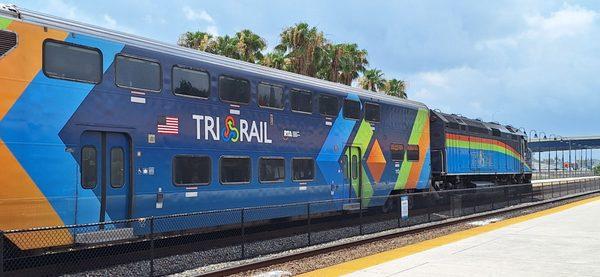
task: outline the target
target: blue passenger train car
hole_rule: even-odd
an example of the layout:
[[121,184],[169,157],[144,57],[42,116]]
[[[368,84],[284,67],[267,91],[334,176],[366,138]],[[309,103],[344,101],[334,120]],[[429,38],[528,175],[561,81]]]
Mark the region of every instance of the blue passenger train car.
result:
[[[362,206],[382,205],[381,201],[369,201],[374,196],[385,196],[402,191],[425,190],[430,189],[430,112],[424,104],[230,59],[9,6],[0,8],[0,152],[2,192],[0,196],[0,230],[98,222],[200,211],[359,197],[364,198]],[[340,205],[329,209],[352,208],[355,202],[341,200]],[[284,216],[294,212],[282,212]]]

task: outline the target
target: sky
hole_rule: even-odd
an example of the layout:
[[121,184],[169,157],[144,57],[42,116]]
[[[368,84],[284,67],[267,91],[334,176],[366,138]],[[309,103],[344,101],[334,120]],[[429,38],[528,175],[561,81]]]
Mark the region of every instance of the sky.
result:
[[174,44],[181,33],[188,31],[204,31],[219,35],[232,34],[242,29],[250,29],[267,39],[269,49],[277,45],[279,32],[300,21],[319,27],[332,42],[354,42],[368,51],[371,67],[381,69],[387,78],[398,78],[408,81],[408,98],[423,102],[431,108],[489,121],[496,121],[525,129],[564,136],[600,135],[600,29],[600,1],[501,0],[495,1],[380,1],[330,0],[272,1],[257,0],[249,1],[182,1],[103,0],[101,5],[96,1],[47,0],[42,1],[13,1],[17,6],[147,37]]

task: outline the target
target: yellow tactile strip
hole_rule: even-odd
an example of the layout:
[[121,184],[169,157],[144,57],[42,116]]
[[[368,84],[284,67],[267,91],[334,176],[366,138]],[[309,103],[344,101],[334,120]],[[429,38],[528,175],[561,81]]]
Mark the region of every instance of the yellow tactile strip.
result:
[[443,236],[433,239],[391,250],[328,267],[299,275],[300,276],[338,276],[354,272],[366,268],[414,254],[480,234],[488,232],[508,226],[540,217],[556,213],[578,206],[586,204],[591,202],[600,200],[600,196],[575,202],[534,213],[501,221],[478,227]]

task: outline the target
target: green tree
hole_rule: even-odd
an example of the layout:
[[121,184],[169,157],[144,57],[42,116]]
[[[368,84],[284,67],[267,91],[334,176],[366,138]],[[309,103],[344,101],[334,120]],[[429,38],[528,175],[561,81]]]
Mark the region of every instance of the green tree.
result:
[[237,39],[235,37],[231,37],[228,35],[224,35],[226,36],[221,36],[217,37],[210,48],[208,52],[236,59],[241,59],[238,51],[237,43]]
[[358,78],[360,72],[364,71],[367,64],[368,66],[367,53],[365,49],[359,49],[357,44],[342,43],[340,44],[326,44],[324,47],[324,53],[321,65],[317,74],[317,77],[331,81],[350,85],[354,79]]
[[594,170],[594,175],[600,176],[600,165],[596,165],[595,167],[594,165],[593,172]]
[[266,48],[267,45],[264,39],[258,35],[247,29],[237,32],[235,38],[236,42],[237,54],[240,60],[241,60],[253,63],[259,62],[263,57],[262,51]]
[[275,48],[275,49],[284,53],[290,62],[289,70],[293,72],[308,76],[315,77],[323,63],[322,61],[325,55],[325,50],[326,40],[323,33],[315,27],[311,27],[306,23],[299,23],[291,27],[284,29],[280,36],[280,42]]
[[359,77],[359,73],[365,71],[366,67],[369,63],[367,59],[367,51],[363,49],[359,49],[357,44],[344,44],[344,54],[341,59],[340,63],[340,67],[341,73],[340,72],[339,82],[347,85],[351,85],[354,80]]
[[260,64],[265,66],[274,68],[282,70],[287,70],[289,67],[289,60],[285,55],[283,52],[276,50],[274,51],[266,54],[260,62]]
[[384,87],[386,82],[384,78],[382,77],[384,76],[381,70],[377,69],[368,69],[363,72],[363,77],[362,75],[359,79],[359,83],[360,87],[366,90],[374,91],[376,92],[383,88]]
[[210,50],[211,45],[213,42],[213,36],[208,33],[198,31],[196,32],[187,32],[181,35],[178,41],[178,45],[181,46],[190,48],[198,50],[205,51]]
[[389,79],[391,80],[387,80],[383,88],[383,90],[386,94],[397,97],[405,99],[407,98],[406,89],[406,85],[405,81],[396,79]]

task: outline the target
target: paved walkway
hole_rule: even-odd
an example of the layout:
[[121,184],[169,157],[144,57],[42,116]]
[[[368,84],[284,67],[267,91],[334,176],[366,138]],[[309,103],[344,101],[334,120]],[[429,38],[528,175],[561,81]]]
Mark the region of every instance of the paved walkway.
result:
[[570,276],[600,276],[600,196],[536,213],[493,223],[420,243],[378,254],[309,273],[308,275],[330,276],[348,274],[347,276]]

